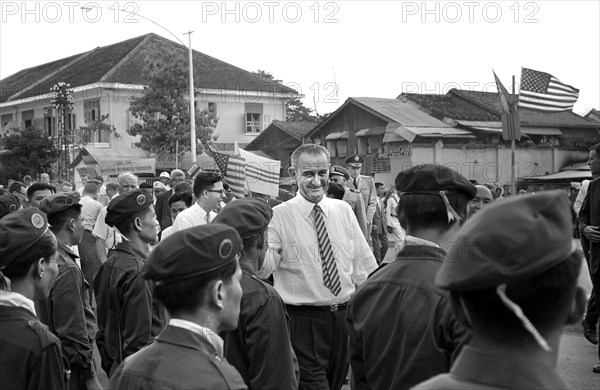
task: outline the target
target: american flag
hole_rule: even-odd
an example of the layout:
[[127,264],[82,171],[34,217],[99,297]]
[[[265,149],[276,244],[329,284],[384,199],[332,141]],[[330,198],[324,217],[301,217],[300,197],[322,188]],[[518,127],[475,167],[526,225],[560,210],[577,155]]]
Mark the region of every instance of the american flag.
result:
[[212,155],[221,173],[226,179],[235,197],[240,198],[244,197],[245,171],[245,160],[243,157],[224,154],[211,149]]
[[521,85],[518,105],[522,108],[554,112],[565,111],[571,110],[578,98],[579,90],[561,82],[550,74],[525,68],[522,68],[521,79]]

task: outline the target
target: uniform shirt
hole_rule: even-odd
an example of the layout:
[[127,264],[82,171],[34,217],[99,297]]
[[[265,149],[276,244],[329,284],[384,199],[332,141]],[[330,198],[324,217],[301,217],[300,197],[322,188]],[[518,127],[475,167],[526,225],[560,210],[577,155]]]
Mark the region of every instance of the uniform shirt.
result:
[[356,293],[348,304],[346,321],[349,337],[350,362],[353,374],[354,389],[393,390],[407,389],[437,374],[448,372],[453,360],[469,337],[467,330],[456,320],[451,311],[447,293],[435,286],[434,279],[446,256],[446,252],[435,244],[425,240],[408,238],[403,250],[394,262],[382,267],[372,274]]
[[399,227],[400,225],[399,220],[397,216],[397,209],[399,200],[397,194],[391,194],[388,198],[387,204],[386,211],[387,226],[392,227]]
[[[176,219],[173,225],[173,232],[179,231],[193,227],[203,225],[207,223],[207,214],[205,210],[196,203],[195,204],[178,214]],[[209,223],[215,218],[217,214],[212,211],[209,214]]]
[[58,267],[58,274],[50,289],[48,296],[46,300],[36,302],[39,318],[45,324],[61,339],[63,354],[68,361],[72,371],[72,383],[81,377],[84,380],[91,378],[95,373],[93,361],[93,344],[96,336],[97,328],[95,315],[91,307],[89,284],[85,281],[83,273],[75,261],[77,256],[64,244],[59,243],[57,263]]
[[106,224],[105,219],[107,212],[107,207],[105,206],[100,211],[96,220],[92,233],[93,236],[105,240],[105,247],[107,254],[109,250],[114,248],[117,244],[122,242],[122,237],[116,229],[111,227]]
[[121,364],[111,378],[109,388],[114,389],[140,390],[153,389],[169,390],[192,389],[230,389],[235,390],[247,388],[236,369],[217,353],[214,347],[202,334],[183,327],[168,325],[152,344],[129,357]]
[[0,291],[0,330],[0,360],[1,364],[0,375],[0,383],[3,389],[58,390],[65,390],[64,373],[61,346],[59,339],[51,332],[49,328],[38,320],[35,315],[34,302],[16,292]]
[[351,207],[356,217],[362,232],[368,240],[368,229],[367,222],[366,211],[361,194],[359,192],[346,187],[345,190],[344,195],[342,200],[347,202]]
[[82,206],[81,211],[83,217],[83,221],[84,229],[91,232],[95,225],[98,216],[103,207],[101,203],[95,200],[91,197],[86,195],[87,196],[82,197],[79,202]]
[[361,193],[363,200],[367,217],[367,222],[372,225],[373,216],[374,216],[377,197],[374,181],[372,177],[363,175],[359,175],[357,179],[358,188],[354,186],[354,179],[352,178],[346,182],[347,186],[357,190]]
[[97,342],[102,358],[102,365],[107,373],[113,369],[125,358],[149,344],[162,328],[164,317],[152,296],[153,292],[150,282],[143,279],[140,273],[146,259],[146,253],[142,252],[131,241],[126,241],[117,245],[116,250],[100,268],[94,279],[94,291],[96,295],[98,319],[98,333]]
[[568,389],[566,385],[556,372],[554,366],[519,354],[509,354],[496,351],[480,350],[466,345],[448,374],[441,374],[415,386],[413,390],[489,390],[512,389],[516,390],[527,389],[545,390]]
[[240,307],[238,326],[235,331],[225,332],[225,357],[240,373],[249,389],[260,390],[283,390],[298,389],[299,373],[298,363],[291,344],[288,320],[284,304],[279,295],[271,285],[259,279],[251,268],[246,263],[241,262],[242,274],[241,283],[243,294]]
[[259,275],[267,278],[272,272],[274,277],[274,287],[287,305],[314,305],[319,306],[346,303],[355,292],[356,286],[360,286],[377,266],[375,258],[348,203],[343,201],[325,197],[318,203],[324,214],[324,219],[335,259],[341,285],[341,292],[336,296],[323,284],[322,262],[314,220],[314,203],[309,202],[298,193],[296,197],[273,208],[273,216],[268,229],[269,250]]

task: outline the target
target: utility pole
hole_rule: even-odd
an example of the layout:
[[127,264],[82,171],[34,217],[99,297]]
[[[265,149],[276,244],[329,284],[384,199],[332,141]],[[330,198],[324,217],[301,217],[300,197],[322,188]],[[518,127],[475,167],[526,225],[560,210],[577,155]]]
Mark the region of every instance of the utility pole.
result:
[[195,115],[194,86],[193,71],[193,55],[192,50],[191,35],[194,31],[189,31],[183,35],[189,35],[189,83],[190,105],[190,119],[191,145],[192,163],[197,163],[196,148],[196,138]]

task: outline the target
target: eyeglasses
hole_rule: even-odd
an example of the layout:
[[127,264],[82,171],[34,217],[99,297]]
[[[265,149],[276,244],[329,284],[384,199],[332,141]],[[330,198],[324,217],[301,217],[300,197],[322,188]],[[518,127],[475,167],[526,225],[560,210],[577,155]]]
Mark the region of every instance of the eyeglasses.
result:
[[218,193],[222,194],[226,191],[223,189],[221,190],[205,190],[205,191],[213,193]]

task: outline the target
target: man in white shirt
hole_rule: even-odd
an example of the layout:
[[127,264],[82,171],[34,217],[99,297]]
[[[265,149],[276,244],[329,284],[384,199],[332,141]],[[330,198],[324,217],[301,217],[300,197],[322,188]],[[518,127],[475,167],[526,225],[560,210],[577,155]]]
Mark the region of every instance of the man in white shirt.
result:
[[[97,256],[101,263],[104,263],[107,259],[108,251],[113,248],[122,241],[121,236],[116,229],[107,225],[105,219],[107,212],[107,207],[103,207],[99,213],[92,233],[96,239],[95,244]],[[138,177],[130,172],[125,172],[118,176],[118,189],[120,195],[138,188]]]
[[274,215],[270,223],[268,237],[269,251],[259,275],[266,277],[273,273],[275,288],[282,297],[291,320],[292,345],[298,358],[300,369],[300,389],[325,389],[339,390],[342,386],[348,370],[348,339],[345,326],[346,304],[356,290],[378,266],[349,203],[324,196],[328,185],[330,163],[328,151],[320,145],[304,144],[295,150],[291,157],[290,173],[297,183],[299,191],[296,197],[273,208]]
[[83,222],[84,231],[80,243],[77,245],[81,263],[81,267],[87,282],[91,285],[93,284],[93,278],[101,263],[97,255],[95,248],[95,238],[92,233],[98,216],[103,207],[101,203],[96,200],[98,195],[98,187],[95,182],[90,181],[83,186],[82,197],[79,202],[82,206],[81,211]]
[[173,225],[172,233],[193,227],[210,223],[216,217],[216,213],[212,211],[222,199],[224,191],[221,175],[214,173],[206,172],[202,172],[195,178],[193,190],[196,198],[196,203],[189,208],[181,212],[177,217]]

